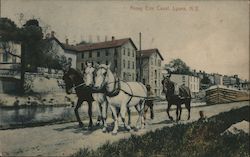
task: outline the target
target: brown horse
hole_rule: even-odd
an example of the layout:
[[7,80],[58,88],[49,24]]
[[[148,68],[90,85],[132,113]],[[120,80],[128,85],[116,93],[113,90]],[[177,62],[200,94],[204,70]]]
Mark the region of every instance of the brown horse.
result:
[[77,104],[74,110],[75,112],[76,118],[78,122],[80,127],[83,127],[83,124],[79,116],[78,110],[81,106],[83,102],[83,101],[87,101],[88,105],[88,111],[89,119],[90,119],[88,127],[90,128],[93,126],[92,117],[92,103],[94,100],[92,96],[92,88],[85,85],[83,78],[83,77],[80,72],[79,72],[72,68],[70,68],[66,71],[64,71],[64,74],[63,79],[65,83],[66,88],[66,92],[67,94],[71,94],[73,89],[75,89],[78,99]]
[[176,111],[176,121],[180,120],[181,119],[181,115],[182,111],[181,105],[184,104],[188,111],[188,120],[190,119],[191,101],[191,93],[189,88],[183,85],[182,84],[179,88],[179,95],[175,94],[175,88],[174,81],[173,83],[170,79],[171,74],[168,76],[163,78],[165,79],[162,80],[163,88],[163,92],[165,93],[166,99],[168,102],[168,107],[166,111],[170,120],[173,120],[173,118],[174,117],[170,116],[169,111],[172,105],[176,105],[177,106]]

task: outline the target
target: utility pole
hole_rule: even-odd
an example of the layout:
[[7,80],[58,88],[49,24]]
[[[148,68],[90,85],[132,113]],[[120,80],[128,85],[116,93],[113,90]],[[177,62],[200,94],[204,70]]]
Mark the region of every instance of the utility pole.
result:
[[2,15],[1,16],[2,8],[1,0],[0,1],[0,19]]
[[139,34],[139,81],[142,82],[142,60],[141,47],[141,31]]

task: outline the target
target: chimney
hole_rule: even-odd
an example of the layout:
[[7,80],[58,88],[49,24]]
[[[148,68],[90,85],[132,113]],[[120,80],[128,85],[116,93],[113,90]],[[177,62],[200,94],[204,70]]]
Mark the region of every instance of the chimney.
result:
[[115,39],[114,35],[113,37],[112,35],[112,41],[116,40]]
[[68,46],[69,43],[69,39],[67,37],[65,41]]
[[51,31],[51,38],[54,38],[55,36],[55,32],[53,31]]
[[51,37],[50,33],[47,33],[45,37],[47,39],[49,39]]

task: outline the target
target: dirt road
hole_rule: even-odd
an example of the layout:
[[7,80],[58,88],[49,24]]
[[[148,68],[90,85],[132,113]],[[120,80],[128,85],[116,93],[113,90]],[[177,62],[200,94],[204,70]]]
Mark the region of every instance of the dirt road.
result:
[[[169,121],[165,112],[160,112],[155,114],[155,119],[147,121],[147,125],[146,128],[137,132],[132,131],[130,132],[123,131],[122,127],[116,136],[111,135],[111,133],[102,133],[101,129],[96,127],[91,131],[86,129],[78,128],[77,123],[70,123],[38,127],[28,128],[9,130],[0,130],[0,155],[17,156],[68,156],[76,152],[81,148],[87,147],[94,149],[108,141],[113,142],[123,138],[127,138],[131,136],[131,134],[135,134],[139,135],[166,126],[170,126],[176,123],[174,123]],[[191,115],[191,120],[187,121],[182,119],[187,119],[187,113],[186,109],[183,110],[181,123],[191,122],[199,118],[198,111],[203,110],[206,116],[209,117],[218,114],[218,113],[231,110],[231,109],[249,105],[249,101],[236,103],[224,104],[209,106],[204,106],[192,108]],[[132,116],[132,126],[135,122],[137,116]],[[175,111],[171,111],[171,113],[175,118]]]

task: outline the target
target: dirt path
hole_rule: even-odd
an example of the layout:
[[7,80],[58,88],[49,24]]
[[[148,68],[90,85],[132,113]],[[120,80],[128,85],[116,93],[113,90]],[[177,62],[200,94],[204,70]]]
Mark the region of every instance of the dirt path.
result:
[[[138,132],[133,131],[129,132],[123,131],[121,127],[120,132],[115,136],[111,135],[111,133],[102,133],[100,129],[96,127],[93,131],[89,131],[85,129],[81,129],[77,127],[77,123],[70,123],[55,125],[29,128],[9,130],[0,130],[0,155],[17,156],[68,156],[76,152],[81,148],[87,147],[94,149],[108,141],[113,142],[123,138],[127,138],[131,136],[131,134],[136,134],[138,135],[143,134],[149,131],[164,127],[165,126],[170,126],[174,124],[168,120],[165,112],[155,113],[155,119],[151,121],[147,121],[148,124],[145,129],[141,130]],[[218,114],[218,113],[231,110],[232,108],[236,108],[244,106],[249,105],[249,101],[244,102],[225,104],[210,106],[197,107],[192,109],[191,117],[191,121],[182,120],[181,123],[191,122],[199,118],[198,111],[203,110],[206,116],[209,117]],[[182,115],[182,119],[187,119],[187,112],[185,108]],[[132,126],[135,122],[137,116],[132,116]],[[173,111],[171,113],[175,118],[175,112]]]

